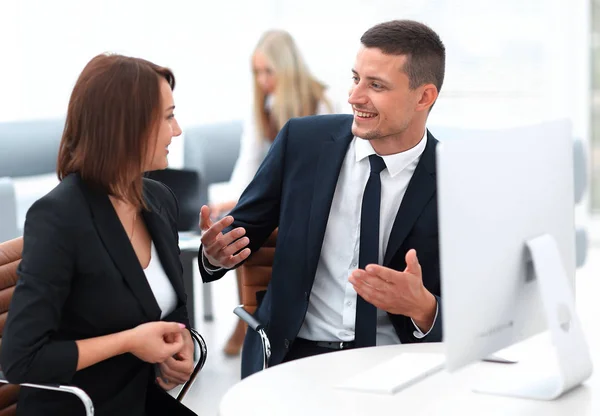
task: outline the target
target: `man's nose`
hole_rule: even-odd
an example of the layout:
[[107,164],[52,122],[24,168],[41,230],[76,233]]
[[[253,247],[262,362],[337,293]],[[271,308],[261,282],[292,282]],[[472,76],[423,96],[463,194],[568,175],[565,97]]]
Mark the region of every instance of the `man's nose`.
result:
[[353,85],[350,90],[349,92],[349,96],[348,100],[349,104],[353,105],[357,104],[360,105],[365,104],[368,102],[368,98],[364,91],[364,89],[359,85]]

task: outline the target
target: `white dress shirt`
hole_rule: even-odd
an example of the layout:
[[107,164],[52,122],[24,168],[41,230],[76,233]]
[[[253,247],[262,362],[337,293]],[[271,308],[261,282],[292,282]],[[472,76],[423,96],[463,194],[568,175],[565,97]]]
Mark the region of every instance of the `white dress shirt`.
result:
[[171,282],[166,274],[158,256],[158,255],[154,242],[151,242],[151,257],[148,265],[144,270],[148,282],[156,300],[161,310],[161,319],[174,311],[177,305],[177,296]]
[[[357,294],[348,279],[353,270],[358,269],[359,253],[361,206],[364,191],[370,172],[369,155],[376,154],[369,141],[355,137],[350,144],[341,168],[334,195],[306,316],[298,336],[305,339],[316,341],[353,341],[355,337],[355,325]],[[421,156],[426,146],[427,132],[416,146],[404,152],[382,157],[387,167],[380,173],[381,189],[379,251],[379,264],[382,264],[394,221],[407,188]],[[378,308],[376,345],[398,344],[400,341],[386,312]],[[426,335],[415,325],[415,336],[422,337]]]

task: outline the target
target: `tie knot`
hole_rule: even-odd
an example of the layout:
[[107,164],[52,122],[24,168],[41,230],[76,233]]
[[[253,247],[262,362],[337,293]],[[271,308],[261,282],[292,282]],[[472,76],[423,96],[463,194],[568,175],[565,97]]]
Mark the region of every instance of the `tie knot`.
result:
[[375,173],[378,174],[386,168],[386,166],[384,160],[379,156],[375,154],[373,154],[369,156],[369,160],[371,169],[371,173]]

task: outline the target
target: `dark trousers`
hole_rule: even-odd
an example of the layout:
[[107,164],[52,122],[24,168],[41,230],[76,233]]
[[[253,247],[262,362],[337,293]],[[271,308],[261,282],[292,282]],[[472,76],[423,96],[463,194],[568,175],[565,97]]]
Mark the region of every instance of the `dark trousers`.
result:
[[314,342],[302,339],[303,338],[296,338],[282,362],[286,362],[298,359],[321,354],[334,352],[339,350],[325,347],[317,346]]

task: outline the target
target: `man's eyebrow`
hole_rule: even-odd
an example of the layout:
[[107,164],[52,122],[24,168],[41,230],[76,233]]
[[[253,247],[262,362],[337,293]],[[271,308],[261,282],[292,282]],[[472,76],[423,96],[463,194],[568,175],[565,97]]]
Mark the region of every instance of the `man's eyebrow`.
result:
[[[390,83],[386,80],[378,77],[372,76],[366,76],[364,78],[370,81],[377,81],[385,84],[389,84]],[[352,71],[355,75],[359,75],[358,74],[355,69],[352,69]]]

